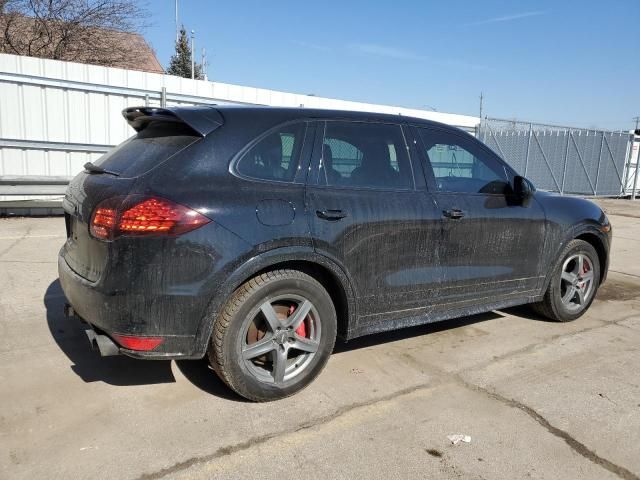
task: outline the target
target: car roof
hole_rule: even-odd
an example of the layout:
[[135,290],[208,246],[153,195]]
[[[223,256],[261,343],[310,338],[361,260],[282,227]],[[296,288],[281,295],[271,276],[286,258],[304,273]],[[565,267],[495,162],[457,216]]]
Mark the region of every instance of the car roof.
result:
[[214,109],[224,116],[225,112],[259,112],[266,115],[272,114],[281,117],[287,117],[291,120],[300,119],[331,119],[364,120],[386,122],[398,122],[400,121],[408,123],[451,128],[458,129],[453,126],[430,120],[398,114],[390,114],[373,112],[310,108],[302,107],[280,107],[256,105],[216,105],[188,106],[172,106],[171,110],[177,113],[182,110],[187,111],[208,111]]

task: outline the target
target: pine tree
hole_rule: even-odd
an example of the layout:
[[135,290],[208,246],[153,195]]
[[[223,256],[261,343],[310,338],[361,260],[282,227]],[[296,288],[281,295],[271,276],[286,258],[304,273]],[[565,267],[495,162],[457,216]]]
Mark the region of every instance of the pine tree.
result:
[[[179,39],[176,43],[175,49],[175,53],[171,58],[169,67],[166,72],[169,74],[191,79],[191,49],[185,29],[183,25],[180,31]],[[204,79],[202,72],[201,65],[195,62],[195,79]]]

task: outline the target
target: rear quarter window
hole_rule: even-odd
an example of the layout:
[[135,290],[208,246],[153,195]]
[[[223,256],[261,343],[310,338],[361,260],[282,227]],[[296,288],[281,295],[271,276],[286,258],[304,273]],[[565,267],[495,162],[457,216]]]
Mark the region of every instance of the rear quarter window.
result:
[[305,131],[305,122],[283,125],[261,138],[242,155],[236,164],[235,169],[238,174],[255,179],[292,182],[297,172]]
[[162,163],[178,152],[192,144],[200,138],[190,129],[186,126],[178,123],[152,123],[143,130],[108,152],[93,163],[107,170],[115,172],[124,177],[134,177],[142,174]]

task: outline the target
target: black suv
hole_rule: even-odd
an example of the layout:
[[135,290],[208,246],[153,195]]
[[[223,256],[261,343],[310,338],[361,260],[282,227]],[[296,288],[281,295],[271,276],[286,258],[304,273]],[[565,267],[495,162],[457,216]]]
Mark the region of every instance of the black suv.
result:
[[137,134],[91,164],[71,182],[64,200],[67,240],[59,255],[59,279],[68,300],[66,309],[91,325],[86,334],[103,355],[120,353],[144,359],[197,359],[208,355],[212,367],[231,388],[248,399],[263,401],[291,395],[310,383],[325,366],[337,336],[347,340],[363,335],[528,303],[548,317],[565,322],[583,315],[607,273],[611,228],[603,211],[590,201],[540,192],[473,136],[450,126],[402,116],[323,110],[242,106],[212,106],[208,107],[128,108],[122,113]]

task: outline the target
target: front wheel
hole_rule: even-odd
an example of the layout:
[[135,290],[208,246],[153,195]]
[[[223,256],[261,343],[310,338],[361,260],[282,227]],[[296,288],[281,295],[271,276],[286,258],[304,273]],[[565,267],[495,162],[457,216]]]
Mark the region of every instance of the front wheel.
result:
[[224,382],[241,396],[254,401],[266,401],[279,399],[294,394],[308,385],[323,369],[333,349],[337,327],[336,314],[331,298],[321,284],[307,274],[292,270],[278,270],[256,276],[237,289],[228,301],[216,320],[208,353],[212,367]]
[[568,243],[552,273],[548,288],[542,301],[533,305],[534,309],[539,313],[553,320],[564,322],[572,321],[583,315],[591,304],[599,287],[600,273],[600,266],[598,256],[593,246],[582,240],[575,239]]

